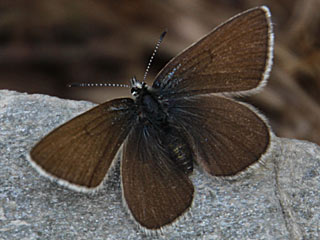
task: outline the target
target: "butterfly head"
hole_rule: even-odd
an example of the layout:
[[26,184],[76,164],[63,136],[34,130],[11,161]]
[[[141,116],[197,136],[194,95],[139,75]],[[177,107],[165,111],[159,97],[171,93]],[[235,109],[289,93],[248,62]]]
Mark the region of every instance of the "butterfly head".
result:
[[131,86],[131,93],[133,97],[138,97],[142,92],[148,88],[146,83],[145,82],[141,82],[138,80],[137,80],[135,76],[130,80]]

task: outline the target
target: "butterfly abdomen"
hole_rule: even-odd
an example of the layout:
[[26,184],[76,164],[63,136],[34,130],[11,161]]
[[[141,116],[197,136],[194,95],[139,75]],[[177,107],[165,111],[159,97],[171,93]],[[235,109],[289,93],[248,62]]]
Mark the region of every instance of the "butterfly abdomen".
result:
[[183,172],[187,173],[187,174],[192,172],[193,170],[193,154],[192,149],[186,140],[186,136],[185,138],[176,128],[171,127],[166,130],[162,143],[164,147],[169,155],[170,158],[179,169],[183,170]]

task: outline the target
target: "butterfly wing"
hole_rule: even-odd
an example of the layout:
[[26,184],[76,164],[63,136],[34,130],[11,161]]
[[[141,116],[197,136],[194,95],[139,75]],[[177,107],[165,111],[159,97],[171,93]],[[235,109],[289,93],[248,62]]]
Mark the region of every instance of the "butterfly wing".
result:
[[183,94],[193,92],[193,94],[220,93],[226,93],[231,94],[234,92],[244,94],[249,93],[253,90],[263,86],[268,76],[272,62],[272,53],[273,41],[272,28],[270,20],[270,13],[267,7],[257,7],[249,10],[236,16],[214,29],[213,31],[178,55],[169,62],[156,77],[153,88],[161,90],[163,95],[174,92],[176,96]]
[[60,183],[72,188],[85,191],[96,188],[101,184],[107,173],[115,157],[117,152],[127,136],[128,133],[132,126],[134,104],[132,99],[116,99],[111,101],[104,103],[82,114],[59,127],[50,133],[39,142],[30,152],[30,158],[31,162],[39,171],[47,176],[57,179]]
[[159,142],[158,132],[154,131],[149,131],[147,127],[140,126],[133,130],[128,137],[123,150],[123,156],[121,164],[121,172],[123,193],[124,199],[131,214],[141,227],[152,230],[160,229],[162,227],[173,222],[185,212],[192,204],[194,189],[192,183],[185,172],[173,164],[165,150],[163,150]]
[[197,162],[210,174],[216,176],[232,176],[244,170],[252,164],[258,161],[262,155],[266,153],[270,144],[270,131],[268,126],[259,114],[251,107],[228,98],[212,95],[197,96],[199,97],[188,98],[171,99],[169,113],[175,122],[181,124],[188,133],[194,146]]

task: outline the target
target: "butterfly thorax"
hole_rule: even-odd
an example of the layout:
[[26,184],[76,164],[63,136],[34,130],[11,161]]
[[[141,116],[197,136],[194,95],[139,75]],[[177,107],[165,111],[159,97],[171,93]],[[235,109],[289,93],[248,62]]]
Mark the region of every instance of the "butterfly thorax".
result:
[[143,124],[149,125],[153,125],[156,127],[162,127],[168,124],[167,122],[168,116],[167,118],[167,113],[164,109],[163,105],[158,99],[157,95],[152,91],[150,89],[145,83],[140,83],[136,79],[131,90],[132,94],[135,99],[136,109],[137,109],[138,121]]

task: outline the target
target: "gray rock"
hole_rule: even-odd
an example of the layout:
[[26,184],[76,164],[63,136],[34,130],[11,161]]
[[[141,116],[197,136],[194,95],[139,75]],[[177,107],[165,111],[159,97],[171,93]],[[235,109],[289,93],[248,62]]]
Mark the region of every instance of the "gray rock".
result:
[[320,149],[318,145],[303,141],[274,138],[274,148],[262,167],[255,168],[236,180],[213,179],[203,174],[201,169],[196,168],[192,177],[196,190],[194,204],[190,212],[173,227],[162,235],[154,237],[147,237],[130,218],[122,204],[119,174],[118,169],[113,173],[100,191],[90,195],[69,190],[39,175],[26,159],[26,155],[33,145],[47,133],[65,121],[94,106],[94,104],[82,101],[70,101],[42,95],[30,95],[0,89],[0,234],[0,239],[141,239],[147,238],[154,239],[320,239],[320,228]]

